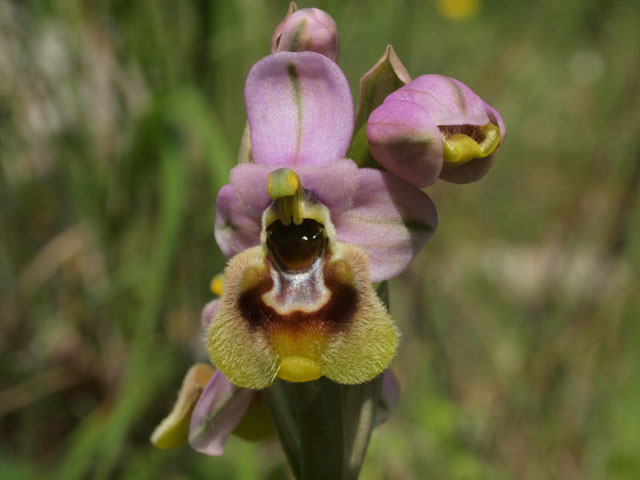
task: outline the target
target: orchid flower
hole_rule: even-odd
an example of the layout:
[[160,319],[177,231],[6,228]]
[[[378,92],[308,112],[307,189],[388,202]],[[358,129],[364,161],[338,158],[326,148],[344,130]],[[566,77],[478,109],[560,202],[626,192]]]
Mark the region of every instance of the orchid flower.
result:
[[[222,454],[224,442],[248,411],[256,391],[271,384],[277,376],[292,381],[309,381],[324,375],[344,383],[361,383],[381,373],[394,356],[398,333],[369,282],[386,280],[402,271],[435,230],[437,219],[434,205],[425,193],[389,173],[374,169],[361,169],[344,157],[351,138],[353,113],[348,83],[337,65],[320,53],[276,53],[257,63],[250,73],[245,87],[254,163],[237,165],[231,172],[231,184],[223,187],[218,194],[215,236],[224,254],[232,258],[224,274],[224,288],[214,287],[222,297],[207,304],[201,319],[207,331],[209,352],[218,371],[200,366],[186,378],[174,409],[152,436],[155,445],[165,449],[187,440],[197,450],[212,455]],[[386,419],[397,403],[398,384],[390,370],[385,371],[377,424]],[[271,128],[277,128],[280,136],[271,143]]]
[[400,177],[421,188],[431,185],[439,178],[455,183],[467,183],[478,180],[489,170],[506,135],[506,127],[499,113],[484,101],[467,86],[458,80],[438,75],[431,74],[421,76],[387,96],[382,104],[370,115],[367,125],[367,135],[371,152],[379,163]]
[[437,217],[434,205],[426,193],[389,172],[367,168],[359,169],[353,161],[344,158],[351,140],[353,127],[353,104],[347,81],[337,64],[321,54],[310,52],[279,52],[260,60],[249,72],[245,90],[253,163],[240,164],[231,171],[231,183],[220,190],[216,210],[215,237],[224,254],[231,259],[225,273],[225,285],[216,317],[206,332],[208,352],[213,363],[237,386],[259,389],[270,386],[277,377],[290,381],[309,381],[324,376],[343,384],[363,383],[384,371],[395,354],[398,332],[370,284],[390,278],[402,272],[436,229]]
[[[212,281],[212,289],[220,298],[207,304],[202,315],[206,347],[213,366],[198,364],[189,371],[173,410],[152,435],[153,444],[165,449],[187,441],[198,451],[219,456],[230,433],[258,439],[272,432],[271,416],[296,478],[305,478],[305,468],[323,468],[324,456],[314,454],[318,425],[339,411],[338,430],[322,429],[342,437],[343,451],[326,472],[325,478],[356,478],[372,427],[387,419],[398,402],[399,383],[388,367],[395,354],[399,333],[371,282],[383,282],[401,273],[437,229],[437,214],[432,201],[422,189],[440,178],[460,184],[479,179],[489,169],[506,132],[501,116],[460,81],[428,74],[413,81],[391,47],[360,81],[360,97],[355,117],[349,85],[338,64],[338,33],[332,17],[317,9],[298,10],[293,2],[285,19],[274,31],[270,55],[253,65],[245,83],[245,98],[248,122],[241,144],[238,165],[230,172],[230,182],[218,191],[214,232],[217,243],[229,261],[223,276]],[[343,389],[323,392],[321,376]],[[315,384],[315,390],[287,390],[286,385]],[[262,391],[268,399],[270,416],[266,414]],[[310,477],[321,478],[325,474],[315,469]]]

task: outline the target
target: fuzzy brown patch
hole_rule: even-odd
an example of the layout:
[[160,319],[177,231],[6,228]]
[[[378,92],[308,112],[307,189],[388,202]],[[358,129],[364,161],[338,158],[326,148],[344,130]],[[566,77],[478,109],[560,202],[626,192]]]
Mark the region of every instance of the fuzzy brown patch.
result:
[[297,310],[286,314],[279,313],[276,309],[264,303],[262,296],[273,288],[273,280],[267,275],[265,281],[242,293],[238,300],[238,308],[243,319],[250,325],[253,330],[260,328],[269,331],[285,329],[292,334],[314,331],[324,331],[332,333],[346,329],[357,311],[359,298],[357,290],[351,285],[346,284],[338,280],[331,265],[328,261],[323,268],[325,284],[330,293],[328,300],[316,312],[305,312]]

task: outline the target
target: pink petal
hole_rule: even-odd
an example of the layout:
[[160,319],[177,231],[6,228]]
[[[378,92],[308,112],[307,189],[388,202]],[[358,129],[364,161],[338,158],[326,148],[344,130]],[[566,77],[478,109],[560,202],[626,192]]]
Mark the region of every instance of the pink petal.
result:
[[434,232],[437,225],[437,214],[431,199],[422,191],[392,174],[374,169],[360,169],[360,182],[351,208],[337,214],[334,221],[339,241],[360,246],[368,254],[370,265],[371,281],[376,282],[396,276],[405,268]]
[[271,204],[272,200],[269,196],[268,191],[268,177],[270,172],[276,168],[270,165],[246,163],[237,165],[230,171],[230,181],[234,191],[247,213],[251,216],[260,219],[265,209]]
[[255,163],[292,167],[300,165],[323,165],[344,157],[351,139],[353,116],[353,106],[348,83],[339,67],[325,56],[312,52],[280,52],[262,59],[250,70],[245,86],[245,96],[249,123],[252,152]]
[[431,74],[420,76],[407,85],[401,88],[389,96],[386,100],[403,100],[416,103],[426,109],[434,122],[437,126],[452,125],[485,125],[490,121],[486,108],[487,104],[467,86],[458,80],[440,75]]
[[496,157],[497,152],[495,152],[487,157],[474,159],[463,165],[448,169],[443,169],[440,175],[441,179],[452,183],[461,184],[465,184],[477,181],[485,175],[492,165]]
[[439,177],[443,163],[443,147],[442,134],[427,111],[419,105],[410,101],[390,99],[386,101],[369,115],[367,126],[367,136],[371,153],[383,167],[416,186],[423,188],[433,184]]
[[327,207],[333,212],[345,209],[351,205],[352,198],[356,193],[359,179],[357,166],[352,160],[346,159],[340,159],[326,165],[320,166],[303,166],[295,170],[299,176],[302,186],[313,194],[314,198]]
[[206,304],[202,311],[201,318],[202,326],[206,329],[211,324],[219,306],[219,298],[211,301]]
[[260,217],[251,216],[244,211],[242,205],[238,199],[230,185],[224,185],[218,193],[216,204],[216,215],[214,231],[216,241],[225,256],[229,258],[246,249],[259,244],[261,222]]
[[[341,210],[350,206],[352,198],[356,191],[358,182],[358,169],[353,161],[346,159],[340,159],[325,165],[304,165],[293,168],[300,180],[303,187],[312,193],[315,199],[326,206],[331,210]],[[271,202],[267,189],[268,175],[275,167],[268,165],[246,164],[239,164],[231,170],[231,183],[238,198],[245,209],[250,215],[259,218]]]
[[379,405],[376,411],[376,426],[377,426],[386,421],[396,410],[399,400],[400,386],[397,378],[393,372],[389,369],[386,369],[383,373],[382,385],[380,394]]
[[216,456],[222,455],[227,438],[238,424],[244,415],[255,392],[256,391],[238,387],[229,381],[222,372],[216,371],[201,395],[193,411],[190,424],[189,439],[190,446],[200,453]]

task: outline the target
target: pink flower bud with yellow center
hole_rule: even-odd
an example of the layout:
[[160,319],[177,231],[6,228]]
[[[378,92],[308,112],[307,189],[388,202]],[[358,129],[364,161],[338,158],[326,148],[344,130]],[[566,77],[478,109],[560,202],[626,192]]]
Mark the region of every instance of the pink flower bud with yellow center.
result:
[[384,168],[420,188],[429,186],[439,178],[456,183],[467,183],[478,180],[488,171],[506,134],[506,127],[499,113],[459,80],[434,74],[421,76],[386,97],[385,101],[368,117],[367,136],[371,152],[375,158]]

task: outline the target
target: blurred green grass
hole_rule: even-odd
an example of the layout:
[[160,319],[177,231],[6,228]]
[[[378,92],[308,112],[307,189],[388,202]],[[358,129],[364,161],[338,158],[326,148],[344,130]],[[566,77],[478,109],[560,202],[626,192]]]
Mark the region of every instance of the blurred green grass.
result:
[[[307,4],[329,11],[339,25],[342,49],[340,63],[356,95],[359,78],[392,43],[411,74],[440,73],[461,79],[501,111],[508,126],[508,138],[492,171],[480,183],[464,186],[441,183],[430,189],[441,217],[438,232],[404,275],[391,282],[391,309],[404,334],[394,367],[404,388],[398,413],[374,433],[362,479],[631,479],[640,477],[640,298],[640,227],[638,222],[640,179],[640,36],[637,29],[640,7],[633,2],[584,0],[484,1],[478,15],[461,23],[443,19],[432,2],[386,0],[371,2],[333,0]],[[255,446],[233,438],[222,458],[208,458],[185,448],[167,452],[153,450],[148,434],[171,406],[184,372],[193,361],[205,358],[200,339],[200,309],[209,298],[208,282],[225,264],[212,235],[216,190],[227,181],[245,121],[242,85],[250,66],[267,53],[271,33],[288,8],[285,1],[249,1],[1,0],[0,7],[0,269],[0,478],[138,478],[283,478],[283,458],[275,442]]]

